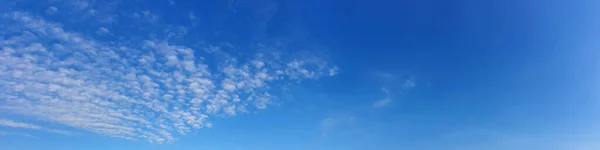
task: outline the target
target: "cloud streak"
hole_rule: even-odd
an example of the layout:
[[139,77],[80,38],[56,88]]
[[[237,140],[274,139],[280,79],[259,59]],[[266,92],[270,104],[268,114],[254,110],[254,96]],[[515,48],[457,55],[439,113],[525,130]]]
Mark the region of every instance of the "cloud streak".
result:
[[[297,58],[285,59],[267,54],[259,53],[248,59],[229,58],[218,65],[203,62],[205,55],[189,47],[156,40],[141,40],[127,43],[118,41],[104,42],[95,40],[80,33],[68,31],[58,24],[21,12],[3,13],[1,20],[11,27],[0,32],[5,38],[0,40],[0,111],[38,118],[42,121],[52,122],[104,135],[131,140],[145,140],[156,143],[172,142],[177,139],[175,134],[185,135],[195,129],[212,127],[208,117],[215,116],[231,116],[253,110],[267,109],[275,96],[271,91],[280,85],[299,82],[303,80],[314,80],[324,76],[334,76],[338,69],[319,59],[301,59]],[[12,122],[3,123],[32,129],[43,127]],[[62,133],[58,130],[45,130],[50,132]],[[87,5],[77,5],[84,9]],[[150,12],[143,15],[150,16]]]
[[0,119],[0,126],[2,126],[14,128],[19,128],[36,130],[40,130],[64,135],[73,135],[73,133],[68,131],[53,129],[48,128],[37,125],[32,124],[28,123],[19,122],[5,119]]
[[374,102],[372,106],[375,107],[383,107],[391,105],[392,102],[391,98],[387,97],[385,98],[384,98],[375,102]]
[[43,128],[41,127],[40,126],[26,123],[17,122],[9,120],[4,119],[0,119],[0,126],[3,126],[17,128],[31,129],[35,129],[37,130]]

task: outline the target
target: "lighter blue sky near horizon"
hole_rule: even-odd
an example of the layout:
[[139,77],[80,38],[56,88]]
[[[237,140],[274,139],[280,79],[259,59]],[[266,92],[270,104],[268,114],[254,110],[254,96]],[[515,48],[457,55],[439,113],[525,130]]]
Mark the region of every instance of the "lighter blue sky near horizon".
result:
[[600,3],[592,0],[475,1],[465,0],[451,1],[429,0],[420,1],[350,0],[202,0],[106,1],[84,0],[2,0],[0,4],[0,150],[122,150],[361,150],[504,150],[527,149],[552,150],[600,150],[600,41]]

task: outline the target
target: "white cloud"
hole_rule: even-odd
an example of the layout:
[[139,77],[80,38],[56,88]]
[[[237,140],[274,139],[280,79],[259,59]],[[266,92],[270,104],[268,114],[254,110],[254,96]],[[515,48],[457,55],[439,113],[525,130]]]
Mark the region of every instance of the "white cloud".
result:
[[148,21],[150,22],[154,22],[158,21],[159,17],[155,14],[147,10],[145,11],[140,12],[142,13],[142,17]]
[[81,10],[85,9],[89,7],[89,3],[88,1],[80,0],[78,1],[76,1],[71,4],[77,9]]
[[41,126],[25,123],[17,122],[9,120],[4,119],[0,119],[0,126],[3,126],[17,128],[34,129],[40,129],[43,127],[39,127]]
[[46,129],[45,131],[59,134],[66,135],[74,135],[75,133],[68,131],[63,130],[51,129]]
[[[0,104],[0,111],[37,118],[41,121],[56,123],[104,135],[131,140],[146,140],[159,143],[176,141],[175,133],[186,134],[196,129],[213,127],[208,118],[215,116],[233,115],[267,108],[272,102],[273,96],[269,89],[282,83],[297,83],[298,81],[332,75],[329,68],[323,60],[285,59],[275,59],[264,57],[251,58],[247,61],[226,61],[217,66],[210,67],[195,55],[195,51],[187,46],[170,44],[166,41],[137,40],[133,42],[113,41],[107,42],[97,41],[79,33],[71,32],[59,25],[30,15],[26,13],[15,12],[4,14],[1,19],[12,22],[10,32],[15,32],[0,41]],[[48,132],[61,133],[61,131],[38,127]],[[152,17],[151,12],[144,12],[142,17]]]
[[194,21],[198,18],[194,15],[194,12],[190,11],[188,14],[188,18],[193,21]]
[[389,82],[395,79],[397,77],[393,74],[388,72],[377,71],[376,73],[375,71],[375,75],[381,79],[386,82]]
[[390,90],[386,87],[381,87],[382,93],[383,91],[386,95],[390,94]]
[[45,10],[46,15],[47,14],[53,14],[57,12],[58,12],[58,8],[53,6],[49,7]]
[[389,106],[392,102],[393,101],[389,98],[384,98],[380,100],[379,100],[374,103],[373,102],[373,107],[382,107]]
[[0,119],[0,126],[10,127],[15,128],[19,128],[37,130],[41,130],[54,133],[66,135],[73,135],[73,133],[68,131],[53,129],[51,129],[37,125],[32,124],[28,123],[18,122],[10,120],[4,119]]
[[264,62],[260,61],[256,60],[258,61],[253,61],[252,63],[255,67],[259,69],[263,67],[264,66]]
[[110,32],[107,28],[103,27],[101,27],[95,32],[97,33],[95,34],[102,35],[110,34]]
[[416,83],[413,79],[409,79],[405,81],[402,86],[403,89],[408,89],[416,87]]
[[339,70],[337,66],[333,66],[335,67],[329,69],[328,72],[329,72],[329,76],[334,76],[339,73]]
[[382,93],[383,91],[384,96],[385,97],[381,99],[376,101],[372,104],[372,108],[373,107],[377,108],[384,107],[391,105],[393,101],[392,98],[394,94],[395,93],[392,93],[388,87],[384,86],[382,87],[381,88]]
[[398,80],[401,78],[396,75],[391,73],[378,71],[379,72],[375,72],[375,76],[384,82],[382,86],[381,85],[381,90],[383,94],[383,98],[380,99],[376,101],[372,104],[372,107],[379,108],[388,106],[392,104],[394,100],[395,95],[399,93],[401,94],[402,93],[408,90],[417,86],[417,84],[413,77],[409,77],[408,79],[404,80]]

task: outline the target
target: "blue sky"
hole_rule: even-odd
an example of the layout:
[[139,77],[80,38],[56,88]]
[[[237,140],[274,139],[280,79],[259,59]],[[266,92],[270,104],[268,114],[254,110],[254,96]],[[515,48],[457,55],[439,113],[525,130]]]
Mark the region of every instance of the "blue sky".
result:
[[436,150],[504,150],[527,149],[562,150],[600,150],[600,91],[600,51],[600,28],[598,2],[590,0],[560,1],[476,1],[462,0],[454,1],[314,0],[292,1],[262,0],[210,0],[194,1],[172,0],[140,1],[46,0],[7,0],[0,3],[0,150],[68,150],[72,149],[155,150],[171,149],[192,150]]

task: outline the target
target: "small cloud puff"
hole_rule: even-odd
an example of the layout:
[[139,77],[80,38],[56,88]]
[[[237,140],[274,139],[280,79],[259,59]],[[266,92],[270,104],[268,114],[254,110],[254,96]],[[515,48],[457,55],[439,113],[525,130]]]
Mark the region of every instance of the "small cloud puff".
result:
[[96,32],[97,35],[103,35],[110,34],[110,32],[107,28],[103,27],[100,27]]
[[47,14],[54,14],[58,12],[58,8],[53,6],[49,7],[45,10],[46,15]]

